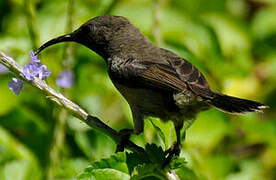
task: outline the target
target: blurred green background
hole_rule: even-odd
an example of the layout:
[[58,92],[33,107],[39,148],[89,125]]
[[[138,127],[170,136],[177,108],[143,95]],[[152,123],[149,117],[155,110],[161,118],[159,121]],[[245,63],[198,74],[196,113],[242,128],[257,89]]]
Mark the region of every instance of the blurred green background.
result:
[[[187,166],[191,168],[199,179],[215,180],[220,179],[234,180],[276,179],[276,0],[122,0],[118,1],[107,0],[0,0],[0,50],[11,56],[24,66],[29,60],[29,52],[48,40],[71,31],[93,17],[108,13],[127,17],[137,27],[155,44],[173,51],[188,60],[201,70],[213,89],[227,94],[260,101],[272,107],[263,114],[229,115],[213,109],[200,113],[196,121],[188,131],[181,154],[188,162]],[[92,162],[114,154],[116,146],[112,140],[102,134],[91,129],[79,120],[73,117],[48,100],[36,89],[27,84],[17,97],[8,87],[8,82],[14,75],[3,72],[0,76],[0,179],[71,179],[75,177]],[[106,66],[102,58],[81,45],[69,43],[56,45],[41,52],[40,59],[53,72],[47,81],[49,85],[62,92],[68,97],[82,106],[90,113],[98,117],[117,130],[133,126],[130,110],[127,103],[113,86],[107,75]],[[143,145],[147,142],[153,142],[168,147],[172,140],[163,145],[151,122],[146,120],[144,134],[131,138],[138,144]],[[74,86],[69,89],[62,89],[56,85],[56,79],[61,71],[68,68],[73,71],[75,78]],[[170,125],[159,123],[159,127],[170,127]],[[157,124],[159,120],[153,119]]]

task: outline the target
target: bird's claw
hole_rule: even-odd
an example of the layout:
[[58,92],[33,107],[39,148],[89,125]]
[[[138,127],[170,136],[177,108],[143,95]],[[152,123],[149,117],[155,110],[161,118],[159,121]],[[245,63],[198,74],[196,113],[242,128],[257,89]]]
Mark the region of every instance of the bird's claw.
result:
[[125,146],[127,142],[128,141],[130,136],[133,132],[133,130],[131,129],[123,129],[119,131],[120,137],[120,141],[116,148],[116,152],[115,150],[116,154],[118,152],[123,152],[125,148]]
[[168,154],[173,154],[177,156],[179,155],[181,150],[181,146],[180,143],[176,142],[175,142],[172,147],[171,147],[165,151],[166,156]]
[[172,146],[172,147],[165,151],[166,154],[168,154],[164,162],[163,167],[167,166],[175,156],[179,156],[179,155],[181,151],[181,144],[177,142]]

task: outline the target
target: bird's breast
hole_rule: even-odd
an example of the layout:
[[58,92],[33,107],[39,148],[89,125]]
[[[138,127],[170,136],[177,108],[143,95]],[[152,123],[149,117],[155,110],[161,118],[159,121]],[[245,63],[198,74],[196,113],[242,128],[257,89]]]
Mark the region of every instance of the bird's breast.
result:
[[169,114],[174,113],[178,113],[179,109],[175,104],[173,97],[173,94],[172,94],[168,92],[162,92],[150,89],[131,87],[114,82],[113,82],[115,86],[127,101],[131,107],[134,106],[139,109],[140,112],[147,116],[159,117],[163,119],[164,119],[168,118]]

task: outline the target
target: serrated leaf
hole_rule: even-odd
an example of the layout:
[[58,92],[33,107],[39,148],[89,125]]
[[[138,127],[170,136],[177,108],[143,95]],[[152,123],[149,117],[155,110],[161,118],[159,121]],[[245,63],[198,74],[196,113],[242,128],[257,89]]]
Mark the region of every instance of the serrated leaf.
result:
[[146,147],[146,151],[148,155],[151,162],[154,163],[161,165],[162,165],[165,160],[165,156],[166,156],[164,151],[163,150],[160,146],[158,148],[156,144],[147,144]]
[[121,152],[111,156],[112,157],[102,159],[98,162],[94,162],[91,166],[85,169],[83,173],[81,173],[77,178],[83,180],[87,179],[92,180],[90,179],[97,180],[105,179],[108,180],[120,180],[129,179],[129,177],[127,167],[125,163],[126,162],[126,158],[125,153]]
[[101,159],[100,161],[96,162],[95,162],[89,167],[84,170],[85,173],[87,173],[91,172],[96,169],[102,169],[109,168],[113,169],[126,173],[128,173],[127,167],[125,163],[126,162],[126,158],[125,153],[121,152],[116,154],[108,158]]
[[171,170],[178,169],[184,167],[185,167],[186,163],[185,159],[180,157],[176,157],[176,155],[172,160],[169,165],[169,167]]
[[147,156],[146,158],[145,155],[141,153],[136,152],[132,152],[130,153],[126,153],[126,161],[129,173],[130,174],[132,174],[133,171],[136,166],[146,163],[149,163],[150,162]]
[[146,146],[145,150],[148,156],[145,156],[145,154],[135,152],[129,153],[126,154],[127,158],[127,160],[126,160],[129,172],[131,174],[136,166],[144,164],[150,164],[148,163],[156,164],[160,167],[161,167],[165,160],[165,153],[161,147],[159,145],[159,147],[155,144],[146,144]]
[[166,173],[165,171],[161,169],[159,164],[154,164],[150,163],[148,164],[138,165],[135,169],[133,175],[130,179],[131,180],[142,180],[140,179],[147,180],[166,180]]
[[85,172],[87,173],[82,174],[77,178],[80,180],[99,180],[129,180],[129,175],[120,171],[113,169],[106,168],[104,169],[95,169],[90,172]]
[[81,174],[76,178],[79,180],[94,180],[95,179],[91,173],[89,172],[85,172]]

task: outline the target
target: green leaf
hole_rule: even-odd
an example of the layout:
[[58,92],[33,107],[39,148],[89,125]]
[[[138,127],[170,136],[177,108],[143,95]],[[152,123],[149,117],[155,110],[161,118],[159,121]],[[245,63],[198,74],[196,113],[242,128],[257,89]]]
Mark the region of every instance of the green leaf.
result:
[[76,157],[74,158],[66,159],[64,158],[59,164],[59,166],[56,166],[53,170],[53,174],[55,174],[55,178],[58,179],[66,179],[66,178],[70,179],[74,178],[87,167],[88,167],[90,163],[85,159],[81,158],[76,158]]
[[171,170],[184,168],[184,167],[186,163],[184,159],[179,157],[174,157],[170,164],[166,168],[162,168],[163,163],[164,163],[166,158],[166,154],[165,153],[161,147],[154,144],[147,144],[145,149],[147,153],[148,156],[138,153],[131,153],[127,154],[127,163],[131,177],[132,180],[145,179],[167,179],[167,172]]
[[112,157],[101,159],[100,161],[96,162],[93,163],[92,166],[85,169],[85,172],[91,172],[96,169],[101,169],[110,168],[115,169],[119,171],[121,171],[125,173],[128,173],[127,167],[125,163],[126,162],[126,158],[125,153],[121,152],[111,156]]
[[[26,160],[15,160],[17,161],[12,161],[6,164],[4,168],[4,172],[6,176],[5,179],[8,180],[22,180],[26,178],[28,173],[28,169],[30,168],[30,163]],[[16,172],[15,170],[16,168]]]
[[84,132],[82,131],[75,132],[75,141],[79,147],[87,157],[94,161],[97,160],[99,160],[104,157],[108,157],[114,154],[115,149],[115,145],[116,146],[114,142],[106,136],[98,132],[89,130],[91,131]]
[[154,128],[156,129],[158,134],[164,142],[165,146],[166,149],[170,147],[176,139],[175,130],[174,132],[174,127],[173,123],[169,121],[170,122],[162,122],[160,119],[156,118],[150,118],[150,120],[152,123]]
[[165,171],[161,169],[159,164],[155,164],[149,163],[151,164],[145,164],[137,166],[134,171],[133,176],[129,179],[132,180],[142,180],[140,179],[147,180],[166,180],[166,173]]
[[83,174],[78,177],[79,180],[98,180],[129,180],[129,175],[120,171],[113,169],[106,168],[104,169],[94,169],[93,171],[89,172],[87,172]]
[[129,153],[126,154],[127,160],[126,160],[129,171],[130,175],[131,174],[136,166],[146,164],[152,163],[153,164],[157,164],[161,169],[161,167],[165,160],[165,153],[161,147],[159,145],[159,147],[155,144],[146,144],[146,148],[145,149],[148,156],[145,156],[145,154],[135,152]]
[[10,180],[16,180],[35,179],[39,179],[41,178],[41,174],[37,167],[33,162],[26,159],[20,159],[22,160],[17,160],[11,161],[3,166],[0,166],[0,170],[3,172],[0,172],[0,177],[1,179]]
[[158,136],[159,135],[163,142],[162,142],[165,146],[166,142],[166,138],[164,134],[160,128],[156,125],[153,123],[152,119],[150,119],[150,121],[154,128],[157,132]]
[[151,162],[154,163],[161,165],[162,165],[165,160],[165,153],[161,147],[159,146],[158,148],[156,144],[147,144],[146,147],[146,151],[148,155]]
[[252,31],[254,38],[261,39],[268,37],[276,33],[276,24],[275,20],[276,16],[275,10],[276,12],[276,8],[275,6],[271,6],[271,7],[261,9],[260,11],[256,12],[256,13],[252,21],[251,26]]
[[190,169],[186,167],[181,167],[183,168],[176,169],[175,172],[181,180],[196,180],[198,179],[194,172]]
[[126,161],[129,173],[130,174],[132,174],[133,171],[136,166],[146,163],[149,163],[150,162],[148,158],[147,157],[146,158],[144,154],[136,152],[132,152],[130,153],[126,153]]
[[207,23],[210,27],[212,27],[217,35],[220,44],[222,49],[223,54],[228,57],[230,56],[230,58],[234,52],[235,54],[237,49],[239,51],[237,52],[243,51],[247,51],[250,49],[251,43],[250,45],[250,40],[248,34],[239,26],[237,24],[233,23],[233,19],[225,16],[225,15],[218,13],[207,13],[203,15],[202,14],[202,18],[203,22]]
[[171,170],[178,169],[184,167],[186,164],[186,162],[184,158],[178,157],[174,157],[171,162],[170,161],[169,167]]
[[110,180],[129,179],[129,177],[127,167],[125,163],[126,159],[125,153],[117,153],[117,154],[110,156],[112,157],[101,159],[100,161],[92,163],[91,167],[86,168],[83,173],[81,173],[78,177],[78,179],[84,180],[85,179],[93,179],[98,180],[105,179]]
[[[162,168],[165,159],[162,161],[158,161],[150,163],[139,165],[135,167],[133,172],[132,175],[131,180],[141,180],[139,179],[148,180],[156,179],[161,180],[166,180],[168,177],[168,172],[172,170],[177,169],[181,177],[193,177],[194,173],[189,169],[185,167],[186,162],[185,162],[184,158],[174,157],[168,168]],[[160,153],[159,147],[155,145],[147,145],[147,152],[156,153]],[[152,157],[153,153],[149,155],[151,160],[155,158]],[[184,172],[187,172],[187,176],[183,176]],[[155,154],[154,157],[158,157]],[[162,158],[163,155],[159,157]]]

